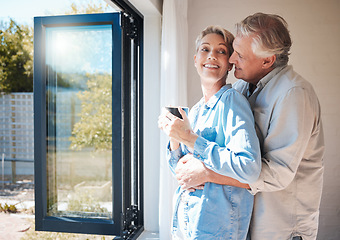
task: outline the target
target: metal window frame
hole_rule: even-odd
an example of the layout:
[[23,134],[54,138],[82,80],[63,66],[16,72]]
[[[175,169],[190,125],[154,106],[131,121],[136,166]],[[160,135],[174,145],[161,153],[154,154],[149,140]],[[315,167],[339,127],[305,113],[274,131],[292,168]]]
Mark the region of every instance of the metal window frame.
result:
[[[107,13],[103,14],[91,14],[71,16],[64,16],[42,17],[35,18],[34,25],[35,30],[34,37],[34,110],[35,114],[34,125],[35,131],[34,135],[35,141],[35,186],[36,230],[109,235],[117,235],[116,239],[136,239],[144,229],[143,208],[143,96],[143,43],[143,17],[130,4],[123,1],[116,1],[122,9],[119,20],[116,14]],[[62,25],[72,26],[87,25],[93,24],[112,24],[113,31],[122,32],[120,37],[114,37],[113,42],[119,42],[122,48],[113,53],[113,72],[112,77],[119,80],[113,80],[112,91],[113,102],[119,102],[121,107],[112,109],[112,116],[123,116],[115,123],[122,127],[119,131],[113,131],[112,139],[123,139],[120,143],[112,147],[119,149],[119,157],[122,161],[112,162],[113,192],[113,220],[107,220],[75,218],[63,218],[47,216],[46,147],[46,138],[47,134],[46,127],[46,100],[45,93],[46,87],[45,50],[45,44],[44,35],[46,27]],[[136,150],[135,163],[137,167],[137,173],[136,177],[137,187],[136,192],[138,200],[136,205],[131,205],[131,186],[130,181],[131,177],[130,146],[130,139],[123,136],[130,136],[129,127],[131,117],[137,117],[136,126]],[[129,116],[131,100],[129,97],[131,73],[130,64],[131,48],[129,39],[133,39],[136,44],[138,55],[135,60],[137,69],[134,70],[137,87],[136,96],[136,116]],[[120,29],[116,29],[114,22],[120,22]]]

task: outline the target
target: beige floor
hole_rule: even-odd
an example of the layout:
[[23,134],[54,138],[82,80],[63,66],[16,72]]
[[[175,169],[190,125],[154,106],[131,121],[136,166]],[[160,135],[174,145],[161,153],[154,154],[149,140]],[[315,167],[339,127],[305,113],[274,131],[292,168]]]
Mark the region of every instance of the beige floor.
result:
[[0,213],[0,240],[19,240],[24,236],[25,232],[31,228],[31,223],[25,217],[25,215],[16,214]]

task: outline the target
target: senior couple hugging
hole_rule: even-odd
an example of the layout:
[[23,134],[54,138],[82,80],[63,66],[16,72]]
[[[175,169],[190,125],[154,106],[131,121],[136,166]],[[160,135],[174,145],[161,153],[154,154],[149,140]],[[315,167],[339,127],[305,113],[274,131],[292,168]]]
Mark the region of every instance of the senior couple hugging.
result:
[[[178,118],[168,111],[163,111],[158,120],[158,125],[170,138],[167,148],[167,159],[171,170],[179,182],[179,187],[175,193],[176,200],[172,222],[172,239],[198,239],[267,240],[316,239],[323,178],[324,141],[319,102],[311,84],[293,70],[292,66],[288,65],[289,53],[292,44],[286,21],[280,16],[272,14],[256,13],[236,24],[236,36],[219,26],[210,26],[203,30],[196,40],[196,52],[194,56],[194,63],[200,78],[203,96],[201,100],[193,106],[187,115],[183,109],[179,108],[182,118]],[[234,67],[234,76],[239,80],[232,85],[227,83],[227,74]]]

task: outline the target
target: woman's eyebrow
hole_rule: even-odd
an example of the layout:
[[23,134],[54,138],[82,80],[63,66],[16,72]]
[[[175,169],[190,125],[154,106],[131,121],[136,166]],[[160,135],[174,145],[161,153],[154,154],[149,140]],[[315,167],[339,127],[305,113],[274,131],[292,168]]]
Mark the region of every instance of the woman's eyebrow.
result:
[[[201,45],[208,44],[206,45],[210,45],[210,43],[206,42],[202,42]],[[222,45],[226,47],[228,46],[224,43],[220,43],[217,45]]]

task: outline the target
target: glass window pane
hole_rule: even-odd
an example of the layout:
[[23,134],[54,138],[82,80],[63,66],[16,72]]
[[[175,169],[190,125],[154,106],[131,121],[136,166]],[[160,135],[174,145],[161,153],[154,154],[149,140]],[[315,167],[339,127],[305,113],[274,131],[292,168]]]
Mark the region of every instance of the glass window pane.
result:
[[46,61],[47,77],[46,81],[47,117],[47,215],[52,216],[59,216],[112,219],[112,73],[112,25],[94,25],[92,26],[53,27],[46,28]]

